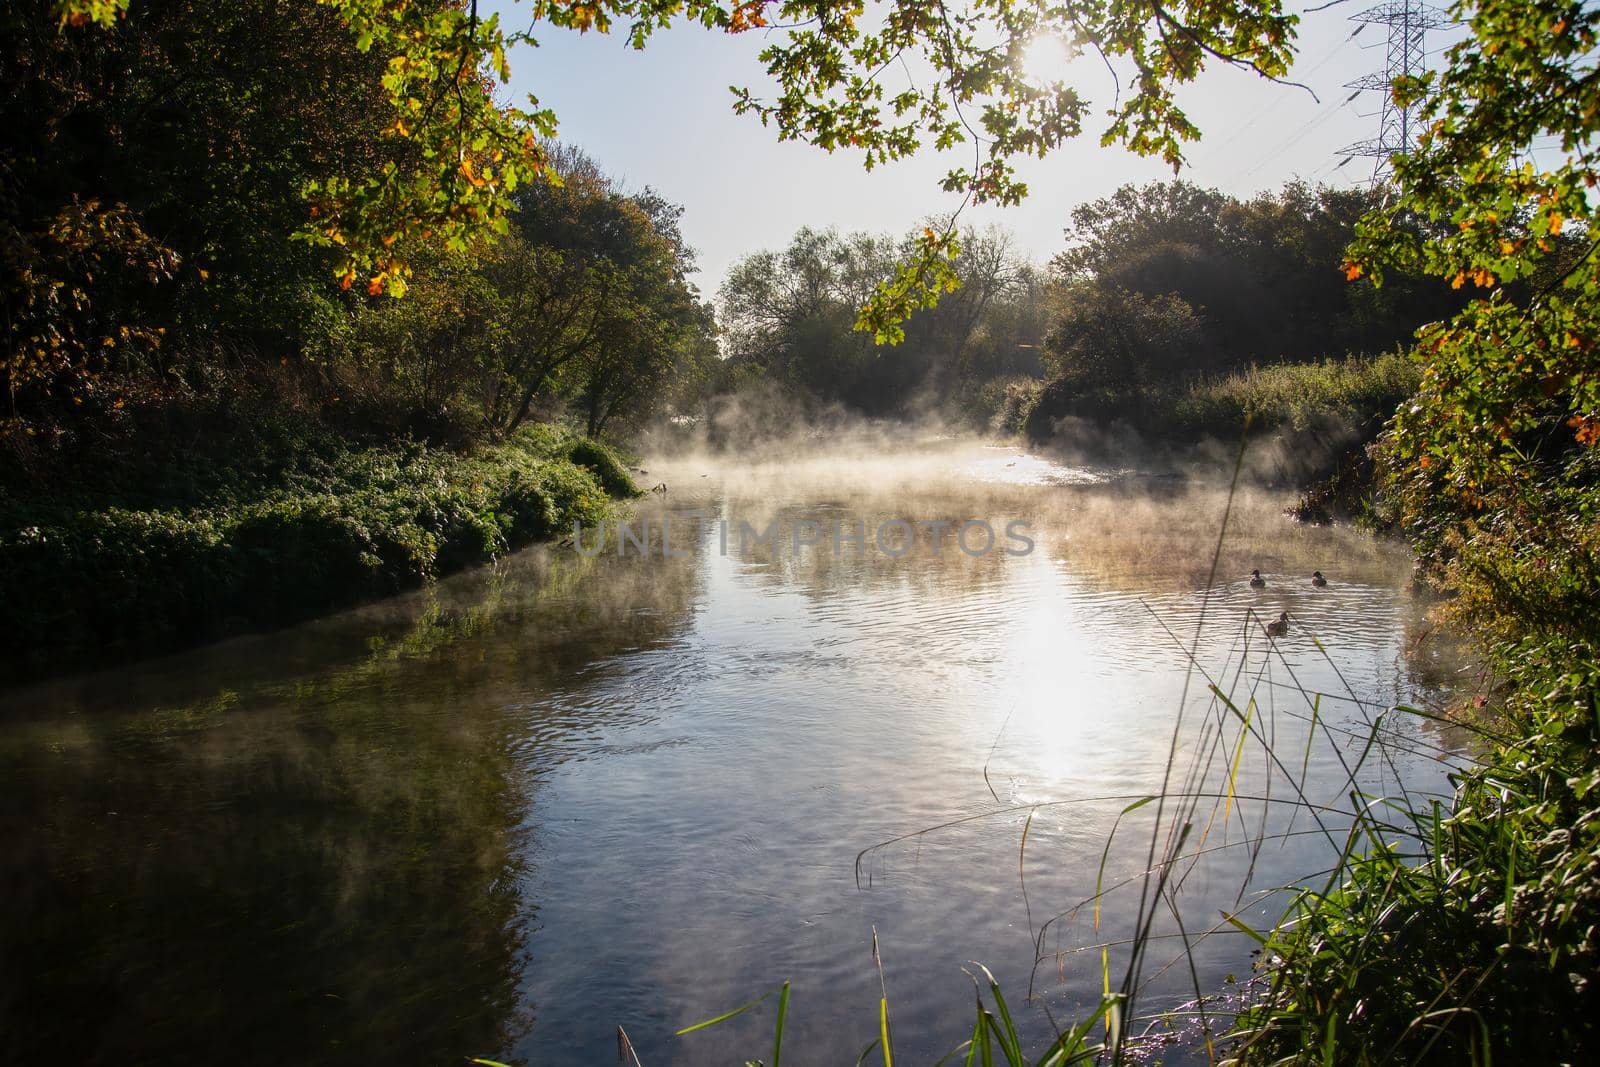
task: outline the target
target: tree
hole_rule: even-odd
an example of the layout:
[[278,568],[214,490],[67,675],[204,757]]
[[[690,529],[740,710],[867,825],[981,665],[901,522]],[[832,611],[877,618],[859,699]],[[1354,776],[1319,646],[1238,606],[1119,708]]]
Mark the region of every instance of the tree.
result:
[[1095,288],[1136,293],[1148,298],[1173,294],[1191,307],[1204,329],[1189,375],[1254,362],[1315,359],[1355,351],[1379,351],[1407,343],[1418,325],[1451,314],[1462,301],[1449,287],[1420,274],[1397,274],[1382,288],[1345,279],[1342,263],[1360,217],[1382,205],[1382,190],[1338,190],[1291,183],[1282,190],[1242,201],[1180,181],[1122,187],[1113,196],[1080,206],[1073,213],[1068,246],[1051,264],[1069,291],[1092,301]]
[[[1425,270],[1474,295],[1459,315],[1424,332],[1419,349],[1425,362],[1424,404],[1401,418],[1395,439],[1409,462],[1432,470],[1434,486],[1472,510],[1494,493],[1537,485],[1528,478],[1559,439],[1589,448],[1600,442],[1600,273],[1595,256],[1600,239],[1593,189],[1600,183],[1600,70],[1594,59],[1600,12],[1579,2],[1482,0],[1457,9],[1473,33],[1451,48],[1444,71],[1395,85],[1397,99],[1422,102],[1423,131],[1417,151],[1394,162],[1400,198],[1365,223],[1347,270],[1385,278],[1395,270]],[[1547,170],[1535,167],[1529,150],[1540,138],[1558,138],[1565,159]],[[1531,299],[1516,301],[1511,288],[1517,282],[1532,283]]]
[[648,188],[628,199],[649,218],[656,255],[633,265],[626,275],[626,295],[613,299],[605,335],[575,366],[571,389],[585,421],[586,435],[598,438],[613,421],[640,421],[670,397],[680,377],[698,378],[704,373],[703,360],[716,356],[715,321],[710,308],[699,302],[697,292],[684,276],[693,268],[694,252],[684,243],[678,223],[684,210]]
[[734,366],[759,366],[768,380],[778,380],[807,395],[875,415],[903,413],[926,402],[945,402],[963,382],[987,380],[1014,364],[1019,344],[1037,345],[1042,331],[1022,317],[1013,317],[1008,328],[995,334],[987,328],[1017,310],[1016,302],[1038,298],[1031,267],[1014,253],[1010,235],[999,229],[964,231],[953,269],[962,286],[933,308],[916,310],[903,325],[904,341],[892,358],[886,358],[855,326],[858,310],[893,264],[915,248],[916,233],[897,241],[889,236],[801,229],[782,252],[762,251],[736,262],[718,295],[726,353]]
[[1196,367],[1205,366],[1205,342],[1200,317],[1181,297],[1169,293],[1151,296],[1123,289],[1080,285],[1057,290],[1054,326],[1046,342],[1045,364],[1060,384],[1060,389],[1081,399],[1119,402],[1151,392],[1170,382],[1193,374]]
[[[1600,8],[1572,0],[1478,0],[1453,7],[1469,34],[1446,51],[1441,71],[1393,85],[1398,103],[1419,105],[1421,136],[1414,152],[1392,159],[1395,197],[1362,223],[1345,272],[1387,281],[1399,272],[1426,272],[1455,288],[1465,306],[1419,333],[1422,386],[1400,409],[1380,452],[1402,524],[1431,576],[1451,594],[1442,608],[1499,677],[1481,764],[1459,775],[1453,811],[1415,811],[1424,857],[1414,866],[1397,866],[1380,842],[1379,860],[1277,934],[1264,950],[1280,962],[1263,1006],[1245,1019],[1244,1062],[1315,1062],[1330,1049],[1380,1049],[1398,1061],[1588,1062],[1600,1055],[1594,933],[1600,925],[1596,796],[1600,678],[1600,447],[1600,205],[1592,191],[1600,184]],[[1559,160],[1546,166],[1532,149],[1549,138],[1559,142]],[[1375,935],[1407,951],[1366,952]],[[1359,939],[1359,968],[1338,940]],[[1386,1001],[1374,991],[1404,990]]]
[[[1387,282],[1396,272],[1426,272],[1446,281],[1466,298],[1459,313],[1422,331],[1416,352],[1423,368],[1422,391],[1398,414],[1387,454],[1403,522],[1479,624],[1505,635],[1534,633],[1586,642],[1588,657],[1600,639],[1591,600],[1600,565],[1600,472],[1600,219],[1593,191],[1600,182],[1600,67],[1596,63],[1600,10],[1574,2],[1484,0],[1457,9],[1471,35],[1448,51],[1443,70],[1395,85],[1396,99],[1420,103],[1422,132],[1415,152],[1395,160],[1396,200],[1364,221],[1346,271]],[[1532,145],[1558,139],[1562,158],[1553,167],[1536,166]]]
[[80,397],[98,373],[150,367],[161,372],[187,373],[191,354],[213,343],[294,350],[326,295],[333,257],[290,240],[307,219],[301,184],[356,161],[375,168],[398,158],[372,112],[387,54],[358,52],[334,13],[317,7],[247,0],[223,6],[184,0],[151,0],[109,28],[63,26],[48,0],[21,0],[0,10],[0,126],[7,130],[8,149],[0,158],[0,332],[11,402],[39,402],[47,390]]
[[497,300],[484,346],[488,385],[485,398],[486,421],[497,434],[509,434],[546,401],[567,393],[587,392],[588,424],[596,431],[623,405],[641,394],[616,378],[627,367],[653,375],[657,358],[669,367],[678,332],[697,320],[694,295],[683,276],[690,259],[675,226],[681,210],[648,191],[634,198],[619,192],[590,159],[571,147],[551,146],[547,153],[561,180],[528,185],[518,192],[512,234],[484,252],[484,271]]
[[667,295],[670,302],[635,320],[630,335],[595,349],[577,370],[575,397],[589,437],[598,438],[615,422],[637,422],[654,413],[662,403],[682,399],[683,389],[695,387],[709,370],[709,361],[716,358],[714,320],[710,306],[694,303],[692,290],[682,289]]
[[[435,237],[458,251],[480,236],[507,232],[518,188],[548,169],[540,145],[556,131],[556,116],[533,100],[528,109],[500,106],[493,85],[509,80],[508,47],[528,42],[541,24],[582,32],[607,32],[621,22],[636,49],[673,21],[689,21],[730,34],[781,24],[780,36],[760,54],[777,91],[771,100],[746,89],[737,92],[735,107],[777,127],[780,138],[860,152],[867,168],[904,157],[930,142],[939,150],[972,149],[972,165],[950,169],[942,184],[976,202],[1015,203],[1027,193],[1010,163],[1017,155],[1044,155],[1080,132],[1090,104],[1064,83],[1037,85],[1022,73],[1021,57],[1039,35],[1059,36],[1075,54],[1090,50],[1130,68],[1129,91],[1114,108],[1102,139],[1179,164],[1182,143],[1199,135],[1177,101],[1177,88],[1193,80],[1207,61],[1238,65],[1278,78],[1288,70],[1296,18],[1283,12],[1280,0],[1151,4],[1136,0],[1000,0],[956,6],[941,0],[885,0],[868,20],[864,5],[824,0],[530,0],[530,29],[508,34],[472,0],[320,0],[343,22],[359,51],[381,53],[389,59],[376,81],[383,101],[370,112],[403,150],[398,158],[348,159],[349,168],[303,186],[316,214],[303,236],[338,251],[336,269],[347,286],[362,276],[372,291],[402,292],[409,269],[406,248]],[[879,284],[858,325],[889,341],[903,337],[899,323],[957,284],[950,265],[959,245],[953,227],[940,234],[929,227],[893,279]],[[52,0],[62,26],[116,28],[130,16],[129,0]],[[908,72],[904,85],[891,90],[890,70]],[[910,78],[912,65],[934,72],[930,78]]]

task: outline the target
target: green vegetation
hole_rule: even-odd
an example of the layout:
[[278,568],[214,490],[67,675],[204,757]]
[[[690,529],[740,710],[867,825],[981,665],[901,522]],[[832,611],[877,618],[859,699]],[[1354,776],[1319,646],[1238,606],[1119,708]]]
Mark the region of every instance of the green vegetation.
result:
[[1414,392],[1419,380],[1418,368],[1403,353],[1393,352],[1382,356],[1324,360],[1316,363],[1255,366],[1223,376],[1191,382],[1175,402],[1174,419],[1189,439],[1235,431],[1250,418],[1265,426],[1304,430],[1330,421],[1374,431],[1390,418],[1397,405]]
[[598,441],[560,446],[570,426],[613,440],[702,387],[715,353],[711,317],[686,279],[694,260],[677,227],[681,210],[650,190],[624,191],[577,149],[548,141],[549,122],[495,104],[487,67],[497,22],[450,0],[394,4],[140,3],[27,0],[0,12],[0,120],[16,143],[0,162],[0,621],[11,635],[0,662],[13,675],[162,650],[249,628],[276,625],[414,584],[562,530],[634,491],[624,466]]
[[1349,856],[1329,885],[1302,893],[1263,948],[1273,965],[1263,997],[1236,1022],[1237,1055],[1243,1063],[1321,1062],[1332,1053],[1349,1063],[1588,1063],[1600,1052],[1597,1029],[1600,908],[1600,773],[1594,697],[1600,678],[1593,652],[1564,643],[1542,648],[1529,642],[1500,664],[1511,688],[1498,730],[1488,734],[1482,762],[1463,777],[1452,809],[1415,809],[1396,803],[1369,812],[1352,839]]
[[1040,373],[1039,352],[1044,330],[1042,273],[1015,252],[1009,235],[998,230],[965,230],[952,270],[963,284],[932,308],[919,310],[901,325],[902,344],[888,353],[855,328],[857,313],[899,259],[913,254],[916,238],[802,229],[782,251],[759,251],[734,264],[719,293],[718,310],[725,364],[721,386],[736,392],[776,386],[812,405],[838,405],[848,411],[875,417],[916,417],[932,410],[981,425],[994,410],[981,396],[994,382]]
[[[1447,52],[1441,72],[1394,87],[1398,98],[1420,103],[1424,133],[1415,154],[1396,160],[1396,203],[1364,221],[1346,271],[1352,277],[1424,269],[1472,296],[1457,315],[1422,331],[1417,351],[1423,379],[1380,447],[1389,507],[1448,602],[1443,612],[1459,631],[1474,634],[1498,680],[1492,702],[1499,720],[1476,769],[1464,776],[1453,805],[1442,813],[1401,810],[1395,819],[1414,848],[1391,851],[1372,833],[1328,893],[1304,896],[1271,938],[1276,965],[1260,1004],[1241,1021],[1247,1063],[1338,1057],[1353,1062],[1583,1062],[1597,1055],[1597,896],[1600,885],[1600,616],[1593,608],[1600,577],[1600,347],[1600,276],[1595,267],[1597,206],[1589,192],[1600,178],[1600,114],[1593,106],[1600,10],[1573,2],[1481,0],[1458,8],[1471,33]],[[1563,143],[1562,161],[1546,169],[1525,163],[1527,145],[1549,135]]]
[[1251,366],[1224,374],[1183,379],[1152,387],[1132,397],[1119,393],[1085,394],[1074,390],[1065,379],[1056,379],[1038,388],[1023,424],[1029,436],[1046,442],[1057,434],[1059,419],[1074,416],[1108,426],[1123,421],[1145,439],[1183,447],[1205,439],[1234,440],[1248,423],[1257,432],[1286,431],[1296,433],[1339,430],[1359,441],[1374,440],[1401,401],[1412,395],[1419,381],[1419,370],[1405,354],[1396,352],[1374,357],[1358,356],[1314,362]]
[[448,570],[494,558],[517,546],[570,531],[574,522],[596,523],[611,508],[611,497],[638,494],[620,461],[606,446],[540,429],[461,455],[412,441],[362,447],[331,433],[306,435],[293,425],[273,424],[234,438],[238,453],[165,458],[148,466],[149,482],[136,492],[86,491],[79,500],[11,495],[0,509],[0,566],[6,574],[7,596],[0,600],[0,625],[29,639],[7,644],[5,668],[12,678],[69,664],[161,651],[248,628],[283,624],[418,584]]
[[[1092,1039],[1095,1028],[1107,1023],[1115,1002],[1108,997],[1099,1010],[1060,1034],[1037,1060],[1029,1057],[999,983],[985,967],[977,965],[983,976],[983,984],[974,976],[976,1006],[972,1037],[945,1055],[940,1063],[960,1061],[965,1067],[978,1063],[988,1065],[999,1063],[1010,1067],[1066,1067],[1071,1064],[1093,1062],[1108,1046]],[[728,1012],[676,1031],[679,1038],[720,1024],[743,1014],[777,995],[771,1067],[780,1067],[791,984],[786,981],[781,987]],[[883,1062],[884,1067],[893,1067],[894,1058],[888,993],[885,986],[878,1007],[878,1036],[867,1044],[855,1063]],[[624,1031],[619,1027],[619,1051],[623,1063],[643,1067]],[[748,1060],[745,1067],[767,1067],[766,1061]],[[878,953],[874,935],[874,957]]]
[[1383,287],[1347,280],[1340,264],[1361,215],[1382,202],[1378,192],[1310,188],[1299,183],[1245,202],[1181,182],[1132,186],[1075,210],[1067,248],[1045,269],[1016,256],[1004,232],[966,229],[951,268],[961,287],[904,321],[899,348],[887,355],[854,328],[856,313],[896,262],[913,254],[916,239],[802,229],[785,249],[751,254],[733,267],[717,298],[725,363],[717,387],[737,393],[776,385],[808,405],[832,405],[873,417],[936,415],[952,424],[1051,444],[1069,419],[1132,434],[1069,434],[1065,443],[1080,448],[1096,440],[1110,451],[1140,442],[1183,447],[1209,438],[1235,440],[1250,413],[1257,433],[1316,430],[1340,438],[1334,452],[1374,440],[1398,403],[1416,390],[1419,374],[1398,351],[1421,323],[1453,312],[1464,301],[1450,286],[1422,276],[1390,279]]
[[[1250,415],[1256,433],[1317,431],[1343,438],[1334,451],[1374,439],[1401,400],[1415,392],[1418,374],[1398,354],[1375,358],[1345,353],[1395,352],[1423,322],[1452,313],[1463,301],[1455,289],[1417,274],[1396,275],[1381,287],[1348,280],[1340,265],[1359,218],[1382,205],[1382,191],[1312,189],[1300,183],[1246,202],[1178,181],[1127,188],[1075,210],[1069,248],[1053,261],[1044,362],[1047,378],[1021,425],[1030,441],[1049,443],[1068,419],[1131,431],[1135,441],[1187,444],[1206,439],[1236,439]],[[1306,451],[1326,452],[1328,441],[1305,441]],[[1067,442],[1081,447],[1087,435],[1075,434]]]

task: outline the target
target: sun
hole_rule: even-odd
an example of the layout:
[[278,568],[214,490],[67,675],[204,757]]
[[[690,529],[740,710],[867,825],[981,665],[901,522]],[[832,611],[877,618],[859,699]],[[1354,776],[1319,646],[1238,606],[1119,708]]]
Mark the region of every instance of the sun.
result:
[[1072,56],[1066,42],[1057,34],[1042,34],[1033,38],[1024,51],[1021,63],[1021,72],[1030,82],[1041,85],[1064,81]]

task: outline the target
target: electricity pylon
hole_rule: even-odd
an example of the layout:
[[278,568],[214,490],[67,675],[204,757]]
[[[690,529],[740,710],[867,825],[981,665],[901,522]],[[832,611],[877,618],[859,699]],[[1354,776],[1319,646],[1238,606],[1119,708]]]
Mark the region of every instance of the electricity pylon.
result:
[[1378,137],[1344,147],[1339,154],[1347,158],[1370,157],[1376,158],[1373,180],[1380,180],[1387,172],[1391,158],[1409,152],[1415,143],[1417,128],[1417,105],[1402,106],[1395,102],[1391,88],[1397,78],[1421,76],[1426,68],[1425,36],[1427,31],[1449,25],[1450,21],[1444,13],[1420,0],[1389,0],[1353,16],[1350,21],[1382,24],[1388,27],[1385,70],[1348,83],[1347,88],[1358,90],[1381,90],[1383,98]]

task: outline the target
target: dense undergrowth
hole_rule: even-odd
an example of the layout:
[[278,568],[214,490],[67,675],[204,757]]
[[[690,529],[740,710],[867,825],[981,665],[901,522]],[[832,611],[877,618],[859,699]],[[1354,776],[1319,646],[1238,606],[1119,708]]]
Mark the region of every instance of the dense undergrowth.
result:
[[1002,428],[1015,427],[1036,443],[1048,442],[1075,423],[1090,422],[1111,432],[1104,440],[1108,447],[1120,447],[1123,442],[1115,430],[1125,429],[1144,441],[1187,446],[1206,439],[1237,440],[1240,428],[1248,423],[1255,433],[1326,435],[1336,427],[1347,436],[1373,439],[1400,402],[1415,392],[1419,378],[1418,366],[1401,352],[1373,356],[1357,355],[1318,362],[1254,366],[1224,375],[1172,382],[1154,389],[1129,389],[1126,383],[1099,385],[1063,376],[1029,390],[1014,384],[1005,395],[1000,420]]
[[1459,777],[1452,802],[1433,810],[1388,799],[1352,842],[1349,858],[1322,892],[1304,893],[1269,939],[1267,986],[1240,1022],[1241,1062],[1460,1063],[1581,1063],[1600,1057],[1600,616],[1593,608],[1600,575],[1600,462],[1589,448],[1532,450],[1521,479],[1455,493],[1431,464],[1406,464],[1395,454],[1405,443],[1388,437],[1376,451],[1388,478],[1382,504],[1410,538],[1441,601],[1439,621],[1473,638],[1484,660],[1485,686],[1465,714],[1482,726],[1477,763]]
[[159,433],[146,424],[130,431],[144,447],[76,449],[71,468],[33,479],[12,454],[0,503],[0,629],[20,637],[6,644],[0,673],[12,678],[172,649],[231,633],[292,622],[370,597],[392,593],[571,528],[574,521],[596,522],[612,505],[612,498],[638,494],[625,466],[607,446],[546,426],[530,425],[503,442],[459,450],[388,436],[359,437],[283,409],[264,416],[259,408],[223,433],[216,427],[230,412],[185,413]]
[[1478,765],[1462,776],[1452,806],[1426,809],[1377,805],[1354,837],[1350,854],[1328,888],[1304,892],[1266,943],[1267,984],[1258,1001],[1237,1020],[1238,1056],[1241,1063],[1309,1062],[1458,1064],[1594,1062],[1600,1047],[1600,772],[1594,756],[1600,740],[1594,703],[1600,668],[1592,646],[1530,644],[1504,649],[1512,695]]

